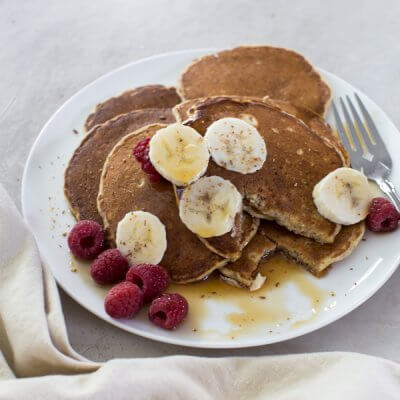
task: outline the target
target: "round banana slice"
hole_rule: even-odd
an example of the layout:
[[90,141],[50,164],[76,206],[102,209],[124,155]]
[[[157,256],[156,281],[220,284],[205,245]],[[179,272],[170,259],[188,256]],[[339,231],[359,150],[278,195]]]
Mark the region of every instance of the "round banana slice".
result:
[[185,186],[195,181],[203,175],[207,169],[210,156],[204,139],[197,131],[190,127],[177,123],[159,130],[152,138],[150,142],[149,156],[152,163],[155,168],[164,178],[178,186]]
[[179,214],[182,221],[187,227],[190,230],[201,237],[206,238],[222,235],[232,230],[236,215],[242,211],[242,197],[234,185],[229,181],[217,176],[202,177],[183,191],[179,206]]
[[368,180],[364,174],[352,168],[338,168],[327,175],[313,188],[313,200],[320,214],[330,221],[344,225],[352,225],[366,218],[371,200],[372,200],[372,194]]
[[132,264],[138,264],[143,263],[158,264],[162,259],[167,248],[166,229],[158,217],[150,213],[142,211],[128,212],[123,219],[118,223],[116,237],[117,247],[128,260]]
[[266,160],[267,153],[265,141],[255,127],[240,119],[236,118],[222,118],[211,124],[206,131],[205,138],[208,148],[214,161],[219,165],[229,170],[245,174],[253,173],[260,169]]

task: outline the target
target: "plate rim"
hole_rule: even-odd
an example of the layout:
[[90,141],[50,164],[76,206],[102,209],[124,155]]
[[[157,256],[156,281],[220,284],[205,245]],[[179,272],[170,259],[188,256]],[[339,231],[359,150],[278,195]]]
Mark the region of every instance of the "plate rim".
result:
[[[81,306],[97,317],[110,324],[130,333],[152,340],[164,343],[194,348],[211,349],[235,349],[255,347],[288,341],[318,330],[331,324],[346,315],[349,314],[368,300],[388,281],[399,266],[394,265],[385,272],[382,277],[366,295],[355,302],[351,306],[327,319],[316,323],[293,331],[293,334],[283,338],[277,337],[274,339],[266,341],[267,336],[253,341],[249,343],[227,342],[208,342],[185,340],[171,336],[164,336],[142,330],[122,323],[109,317],[104,318],[95,308],[90,305],[82,303],[77,296],[69,291],[59,279],[57,279],[51,267],[44,258],[41,253],[39,244],[37,244],[41,262],[49,271],[59,286],[75,301]],[[216,48],[194,48],[181,50],[165,52],[132,61],[114,69],[98,77],[81,88],[65,101],[50,117],[43,126],[32,145],[25,163],[21,183],[21,209],[24,220],[36,241],[36,236],[29,218],[27,193],[28,189],[27,178],[33,158],[36,147],[50,124],[67,105],[74,101],[76,97],[101,81],[123,70],[142,63],[161,58],[190,53],[214,52],[219,50]],[[316,66],[315,68],[324,74],[351,86],[355,88],[357,92],[367,97],[372,104],[383,114],[398,133],[399,131],[387,113],[362,91],[350,83],[338,76],[321,68]]]

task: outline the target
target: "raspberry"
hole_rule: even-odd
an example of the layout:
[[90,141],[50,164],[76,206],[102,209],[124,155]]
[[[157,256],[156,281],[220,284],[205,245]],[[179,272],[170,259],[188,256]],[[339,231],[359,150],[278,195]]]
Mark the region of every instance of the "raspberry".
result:
[[129,268],[129,264],[126,258],[122,255],[118,249],[109,249],[101,253],[94,261],[91,266],[90,273],[93,280],[97,283],[102,285],[107,284],[111,284],[116,283],[125,279],[126,274]]
[[144,156],[148,157],[149,147],[150,138],[147,138],[140,140],[136,145],[133,150],[133,154],[137,161],[141,163],[143,162]]
[[175,329],[185,318],[188,312],[188,304],[185,298],[178,294],[165,294],[153,300],[153,301],[149,309],[149,319],[156,325],[169,330]]
[[149,148],[150,138],[146,138],[139,141],[136,145],[133,150],[133,154],[136,159],[141,165],[142,170],[147,174],[152,182],[160,182],[163,178],[157,171],[152,164],[149,158]]
[[97,222],[89,220],[82,220],[73,227],[68,236],[68,245],[73,255],[79,258],[88,260],[93,259],[103,250],[105,240],[104,233],[101,226]]
[[150,160],[144,161],[143,161],[141,166],[143,171],[147,173],[148,174],[151,181],[154,182],[159,182],[163,179],[162,177],[157,171],[152,164]]
[[169,281],[169,277],[167,271],[163,268],[157,265],[147,264],[140,264],[130,268],[126,275],[126,280],[136,284],[143,292],[144,298],[144,302],[148,302],[152,301],[155,297],[159,296],[168,286]]
[[366,221],[367,226],[371,231],[380,232],[385,232],[392,231],[396,229],[398,225],[398,221],[400,220],[400,213],[396,209],[394,205],[387,199],[382,197],[378,197],[373,199],[370,206],[369,210],[369,214]]
[[131,282],[125,281],[118,284],[111,289],[106,296],[105,301],[105,310],[112,318],[132,318],[141,308],[143,301],[143,293],[138,286]]

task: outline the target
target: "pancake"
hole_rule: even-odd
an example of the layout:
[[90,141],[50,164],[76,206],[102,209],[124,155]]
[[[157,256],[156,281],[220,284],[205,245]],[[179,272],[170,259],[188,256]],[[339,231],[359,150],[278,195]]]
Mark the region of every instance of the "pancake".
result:
[[86,131],[92,129],[95,125],[103,123],[119,115],[135,110],[151,108],[171,108],[182,101],[181,100],[174,87],[167,87],[160,85],[148,85],[126,91],[115,97],[113,97],[97,105],[94,110],[87,118],[85,124]]
[[[334,146],[338,152],[342,155],[344,165],[349,166],[350,164],[350,159],[348,153],[345,149],[338,136],[330,128],[323,118],[316,113],[304,107],[296,106],[286,101],[273,99],[272,99],[267,96],[262,99],[262,101],[273,107],[279,108],[280,110],[292,115],[304,122],[304,123],[328,143],[328,145]],[[192,117],[196,109],[196,105],[201,103],[210,98],[217,98],[220,96],[215,96],[207,98],[193,99],[184,101],[176,105],[172,110],[177,121],[183,122]],[[239,96],[224,96],[240,101],[244,100],[250,101],[255,99],[253,98]],[[241,118],[245,120],[247,118]]]
[[206,246],[207,248],[223,257],[233,261],[237,260],[241,255],[243,249],[245,248],[256,233],[259,226],[259,219],[251,216],[248,213],[244,212],[242,214],[238,214],[232,231],[220,236],[208,238],[199,238]]
[[228,283],[234,286],[245,287],[251,290],[255,290],[259,289],[258,280],[261,286],[265,278],[258,274],[259,264],[261,260],[272,255],[275,252],[276,244],[270,240],[263,234],[257,233],[250,242],[244,249],[241,256],[238,260],[231,262],[220,268],[221,278]]
[[[224,258],[234,261],[238,259],[241,255],[242,250],[244,249],[256,233],[259,226],[259,219],[251,216],[248,213],[244,212],[236,216],[233,229],[229,232],[220,236],[205,238],[198,236],[199,240],[210,250]],[[178,205],[179,203],[179,199],[183,189],[177,188],[174,184],[174,189]]]
[[[267,96],[261,99],[254,97],[229,95],[231,96],[223,96],[229,98],[240,101],[242,100],[247,101],[255,100],[260,101],[260,100],[273,107],[279,108],[280,110],[288,113],[303,121],[307,126],[314,118],[322,119],[320,115],[304,107],[296,106],[288,102],[288,101],[273,99]],[[214,98],[220,98],[221,96],[210,96],[206,97],[193,99],[183,101],[173,107],[173,112],[176,119],[182,122],[193,116],[196,110],[196,106],[207,100]]]
[[304,266],[312,273],[319,278],[332,263],[339,261],[350,255],[357,246],[364,235],[365,229],[365,223],[361,222],[357,224],[343,227],[332,244],[323,244],[318,243],[313,240],[294,234],[286,229],[273,222],[263,220],[261,223],[259,233],[264,235],[276,244],[277,248]]
[[305,107],[302,107],[298,105],[295,105],[289,102],[284,100],[274,99],[266,95],[262,100],[268,104],[272,106],[277,107],[283,111],[288,113],[303,121],[307,125],[309,125],[309,122],[315,118],[321,118],[320,115]]
[[323,243],[332,243],[340,229],[340,225],[335,224],[322,217],[318,212],[313,202],[312,191],[315,185],[330,172],[343,166],[342,156],[336,151],[335,147],[330,145],[302,122],[290,115],[266,104],[261,101],[251,100],[239,100],[221,97],[208,99],[197,105],[193,117],[185,122],[203,135],[211,123],[223,117],[252,118],[266,143],[268,152],[267,159],[262,168],[253,174],[243,175],[218,166],[211,160],[206,174],[220,176],[231,181],[243,195],[245,210],[257,217],[273,220],[296,233],[313,239]]
[[170,123],[174,122],[174,118],[170,109],[147,109],[134,111],[119,116],[103,124],[95,126],[84,138],[79,146],[74,153],[65,172],[65,182],[64,189],[66,197],[70,205],[71,212],[77,220],[86,219],[90,219],[102,223],[102,219],[97,210],[97,197],[100,179],[103,166],[108,154],[119,140],[124,136],[146,125],[154,123]]
[[303,106],[314,111],[320,115],[324,114],[331,98],[331,92],[329,87],[309,62],[301,55],[291,50],[267,46],[244,46],[205,56],[195,61],[182,73],[178,90],[183,100],[220,95],[236,95],[254,97],[270,96],[271,98],[288,101],[293,104]]
[[139,163],[132,157],[132,148],[142,139],[154,135],[156,131],[164,127],[165,125],[154,124],[143,128],[122,138],[108,156],[103,169],[98,198],[98,208],[102,217],[107,236],[110,242],[115,244],[116,231],[118,222],[130,211],[141,210],[149,212],[157,216],[166,227],[167,237],[167,250],[160,264],[167,269],[172,280],[177,283],[186,283],[201,280],[216,269],[224,265],[228,261],[209,250],[200,242],[197,236],[187,229],[180,219],[174,191],[172,185],[166,181],[155,183],[150,182],[147,175],[143,172]]
[[[188,119],[192,117],[195,112],[197,103],[198,104],[200,104],[206,100],[214,97],[218,98],[220,96],[209,96],[211,97],[206,97],[187,100],[183,101],[175,106],[173,108],[173,113],[177,121],[181,122],[182,123],[186,121]],[[230,96],[228,97],[236,98],[236,96]]]
[[288,113],[303,121],[307,126],[323,138],[328,144],[333,145],[342,156],[344,165],[349,167],[350,163],[350,158],[348,153],[337,134],[332,130],[322,117],[307,108],[293,105],[286,101],[273,99],[266,97],[262,100],[270,105],[277,107],[283,111]]

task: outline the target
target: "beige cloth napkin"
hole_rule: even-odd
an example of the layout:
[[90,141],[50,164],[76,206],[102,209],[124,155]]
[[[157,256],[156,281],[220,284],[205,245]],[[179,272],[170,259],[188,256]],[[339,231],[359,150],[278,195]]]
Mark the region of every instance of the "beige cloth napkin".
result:
[[61,399],[190,399],[269,399],[273,400],[316,399],[400,399],[400,365],[390,361],[353,353],[322,353],[299,355],[244,358],[222,358],[216,359],[180,356],[154,359],[116,359],[102,364],[91,362],[75,352],[69,344],[57,289],[54,279],[46,267],[42,267],[34,240],[7,194],[0,184],[0,399],[56,400]]

